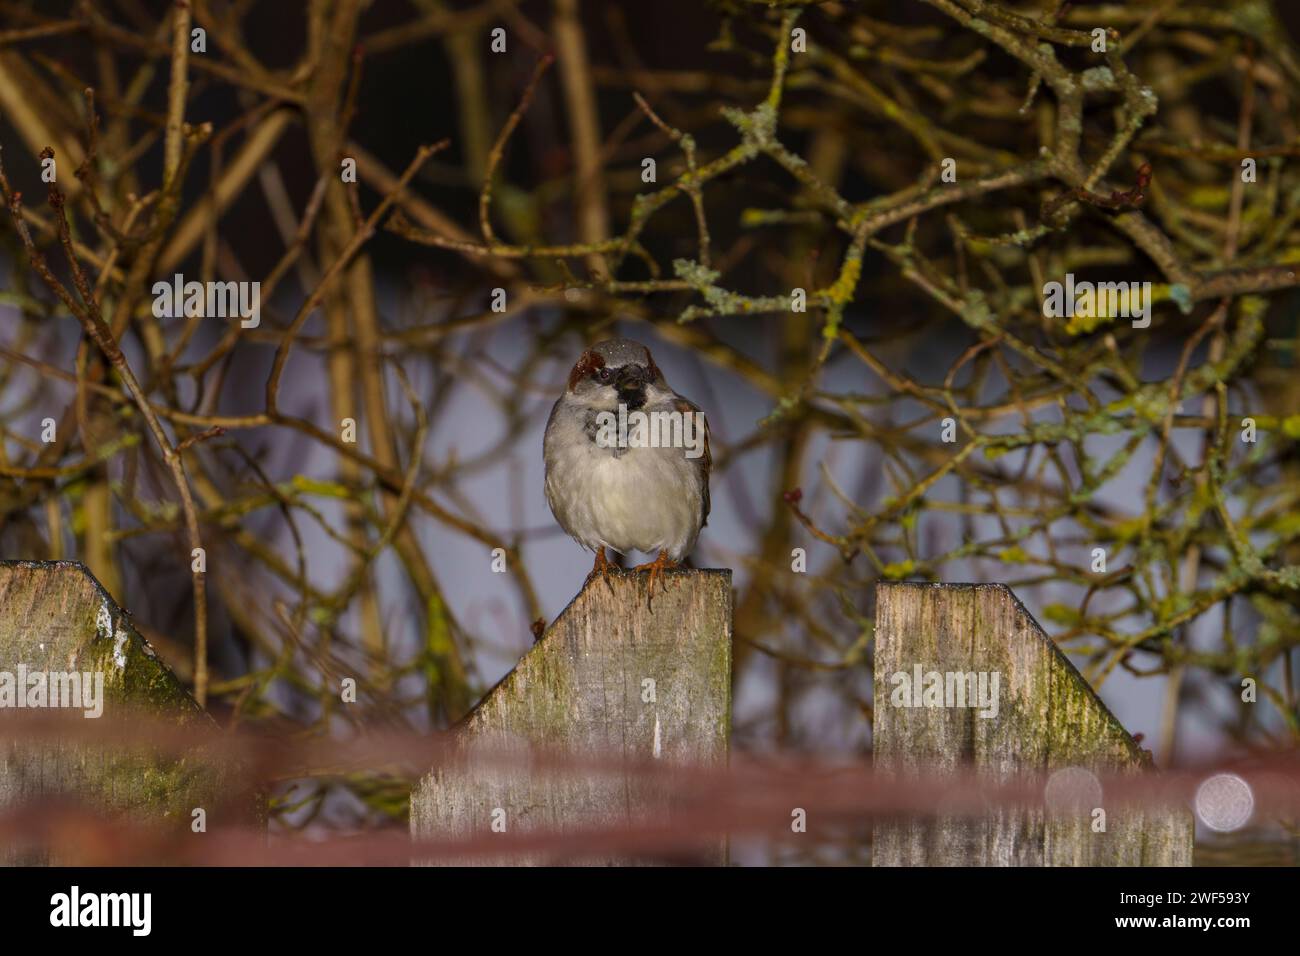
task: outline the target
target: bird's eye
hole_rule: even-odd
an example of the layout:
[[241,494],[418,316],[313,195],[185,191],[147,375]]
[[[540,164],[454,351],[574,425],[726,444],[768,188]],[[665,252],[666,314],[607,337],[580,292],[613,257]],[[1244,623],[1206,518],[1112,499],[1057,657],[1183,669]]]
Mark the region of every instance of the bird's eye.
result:
[[609,383],[613,378],[613,373],[611,369],[607,367],[602,367],[595,373],[595,377],[602,383]]

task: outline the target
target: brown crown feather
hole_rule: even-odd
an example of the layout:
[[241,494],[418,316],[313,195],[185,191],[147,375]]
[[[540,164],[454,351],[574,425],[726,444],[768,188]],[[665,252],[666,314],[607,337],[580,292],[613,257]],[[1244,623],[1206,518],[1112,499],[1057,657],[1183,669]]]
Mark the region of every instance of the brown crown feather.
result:
[[603,367],[606,363],[605,359],[594,350],[586,350],[580,357],[570,373],[567,386],[570,391],[574,390],[579,382],[597,369]]

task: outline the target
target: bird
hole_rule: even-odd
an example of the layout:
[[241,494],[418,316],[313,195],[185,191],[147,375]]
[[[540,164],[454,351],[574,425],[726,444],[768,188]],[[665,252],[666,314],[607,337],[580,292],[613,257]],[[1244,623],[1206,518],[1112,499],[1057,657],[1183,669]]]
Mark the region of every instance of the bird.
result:
[[711,466],[707,420],[698,405],[672,390],[644,344],[618,337],[596,343],[585,350],[573,366],[563,393],[553,406],[544,432],[545,493],[551,510],[561,527],[583,547],[595,551],[595,561],[586,583],[599,576],[607,582],[615,566],[605,558],[606,547],[624,555],[634,551],[657,555],[654,560],[631,570],[649,572],[649,599],[652,603],[656,584],[664,570],[679,567],[694,547],[710,511],[709,481]]

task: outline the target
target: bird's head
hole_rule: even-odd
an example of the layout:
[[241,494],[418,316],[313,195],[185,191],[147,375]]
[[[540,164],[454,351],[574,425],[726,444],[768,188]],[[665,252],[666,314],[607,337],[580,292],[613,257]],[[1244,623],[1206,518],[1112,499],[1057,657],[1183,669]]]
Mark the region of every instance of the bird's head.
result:
[[629,411],[638,409],[671,391],[647,348],[639,343],[625,339],[611,339],[592,345],[580,356],[569,376],[568,393],[572,400],[589,407],[614,408],[621,404],[626,405]]

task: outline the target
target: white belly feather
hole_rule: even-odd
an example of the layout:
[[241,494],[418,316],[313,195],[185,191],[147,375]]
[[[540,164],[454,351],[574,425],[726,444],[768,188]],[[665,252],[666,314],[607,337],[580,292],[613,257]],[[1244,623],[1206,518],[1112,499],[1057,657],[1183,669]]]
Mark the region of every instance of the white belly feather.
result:
[[665,549],[672,560],[681,560],[690,552],[699,533],[702,517],[700,478],[695,463],[686,458],[683,448],[638,447],[623,449],[620,456],[588,440],[576,415],[572,421],[554,420],[546,432],[545,453],[547,461],[546,494],[556,518],[568,533],[589,549],[606,546],[623,553],[633,550],[652,554]]

